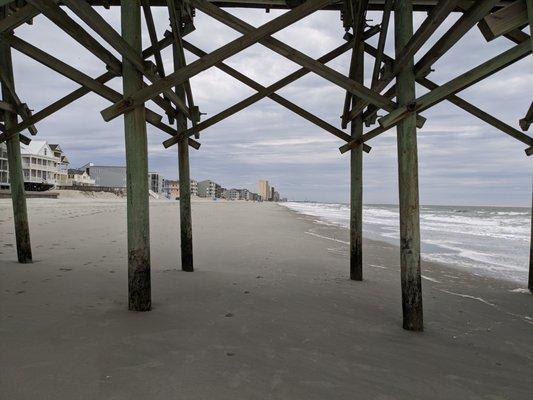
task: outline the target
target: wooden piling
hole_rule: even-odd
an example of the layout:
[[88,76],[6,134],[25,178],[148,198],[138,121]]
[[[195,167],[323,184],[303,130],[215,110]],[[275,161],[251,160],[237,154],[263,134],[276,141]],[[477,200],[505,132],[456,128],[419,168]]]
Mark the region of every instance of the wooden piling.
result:
[[[407,330],[423,331],[423,316],[420,259],[419,195],[418,186],[418,170],[417,147],[416,118],[415,112],[399,123],[397,129],[399,189],[400,234],[402,302],[403,316],[403,328]],[[412,0],[395,0],[395,43],[396,57],[400,59],[404,47],[409,41],[413,33]],[[397,75],[397,99],[400,107],[408,104],[415,99],[415,76],[413,68],[413,57],[407,60],[408,65]]]
[[533,293],[533,189],[532,191],[532,198],[531,219],[531,227],[530,246],[530,250],[529,267],[529,271],[528,286],[529,290]]
[[[147,137],[145,117],[145,107],[142,103],[124,115],[127,175],[127,217],[128,239],[128,273],[129,309],[136,311],[149,311],[151,307],[150,250],[149,223],[148,163],[147,146]],[[140,0],[121,0],[121,20],[122,36],[135,50],[141,56],[142,51],[141,42],[141,13]],[[128,59],[123,58],[123,83],[124,97],[140,90],[143,86],[142,75]]]
[[[180,191],[180,233],[181,255],[181,266],[183,271],[191,272],[194,271],[193,260],[192,217],[191,212],[190,171],[188,141],[188,136],[182,136],[178,142],[178,168]],[[179,44],[173,44],[174,69],[178,70],[184,66],[184,60],[183,47]],[[176,116],[178,133],[179,132],[187,129],[187,118],[182,112]],[[183,85],[176,86],[175,90],[178,97],[185,100],[185,86]],[[181,36],[181,31],[176,33]]]
[[[32,255],[27,210],[24,187],[24,181],[20,148],[19,134],[16,134],[6,141],[7,147],[9,171],[9,181],[13,208],[16,240],[17,258],[20,263],[32,263]],[[10,46],[2,41],[0,41],[0,70],[5,79],[10,83],[12,88],[14,88],[14,81],[12,59]],[[17,125],[17,114],[6,110],[3,111],[5,128],[7,130]],[[15,104],[13,97],[9,90],[2,84],[2,100],[10,104]],[[0,20],[6,17],[6,6],[0,7]]]
[[[350,165],[350,280],[363,281],[363,263],[362,240],[363,195],[363,146],[359,145],[351,150]],[[352,60],[355,62],[353,79],[363,84],[364,76],[364,70],[363,66],[364,58],[364,46],[361,39],[354,47],[355,56]],[[363,134],[363,118],[361,113],[351,123],[351,134],[352,140],[359,139]]]

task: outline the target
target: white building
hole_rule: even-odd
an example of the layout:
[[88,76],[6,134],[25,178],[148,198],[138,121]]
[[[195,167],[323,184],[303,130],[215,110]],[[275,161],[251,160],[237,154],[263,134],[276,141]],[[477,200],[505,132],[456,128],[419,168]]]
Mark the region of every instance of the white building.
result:
[[62,155],[62,151],[58,145],[49,145],[45,140],[32,140],[29,145],[21,144],[22,167],[26,190],[47,190],[61,183],[61,181],[66,179],[66,170],[68,166],[68,159]]
[[90,177],[86,170],[80,169],[68,169],[67,177],[66,182],[61,185],[68,186],[95,186],[95,180]]
[[9,187],[8,163],[7,156],[7,147],[5,143],[0,143],[0,189],[8,189]]

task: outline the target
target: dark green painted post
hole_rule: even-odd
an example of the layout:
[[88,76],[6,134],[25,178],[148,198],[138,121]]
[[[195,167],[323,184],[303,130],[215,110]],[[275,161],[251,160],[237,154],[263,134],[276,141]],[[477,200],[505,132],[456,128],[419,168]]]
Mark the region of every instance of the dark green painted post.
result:
[[[19,135],[17,134],[7,140],[7,147],[9,171],[9,178],[14,217],[16,244],[18,261],[21,263],[32,263],[32,257],[29,228],[27,210],[24,187],[24,182],[20,148]],[[13,70],[10,46],[0,40],[0,70],[6,80],[14,87],[14,83]],[[6,131],[17,125],[17,115],[8,111],[4,111],[4,122]],[[2,86],[2,100],[13,105],[14,101],[9,91],[6,87]],[[0,20],[6,17],[6,9],[4,5],[0,9]]]
[[[129,309],[136,311],[149,311],[151,307],[150,247],[149,224],[148,162],[147,147],[147,136],[145,118],[145,107],[142,105],[124,114],[127,175],[127,217],[128,239],[128,275]],[[121,19],[122,37],[141,55],[141,15],[140,0],[121,0]],[[123,57],[123,84],[124,96],[134,93],[142,88],[142,75],[127,59]]]
[[[184,137],[178,143],[178,159],[180,198],[180,232],[181,254],[181,260],[182,270],[190,272],[194,271],[193,260],[193,246],[192,227],[191,204],[189,151],[188,138]],[[183,49],[174,44],[173,46],[174,58],[174,67],[176,71],[184,66],[184,58]],[[182,113],[178,113],[177,120],[178,132],[187,129],[187,117]],[[176,94],[185,101],[185,87],[182,85],[176,87]],[[178,31],[178,35],[182,34]]]
[[[418,186],[418,166],[417,147],[416,114],[412,113],[398,124],[397,133],[399,188],[401,274],[403,320],[403,328],[408,330],[423,331],[423,316],[420,259],[419,193]],[[413,12],[411,0],[395,0],[395,47],[397,59],[401,56],[403,48],[412,36],[413,30]],[[397,99],[400,107],[406,105],[415,100],[415,77],[413,69],[413,57],[397,78]]]
[[[363,207],[363,175],[362,171],[363,165],[363,146],[359,145],[351,150],[350,165],[350,279],[360,281],[363,279],[362,227]],[[353,62],[355,62],[353,79],[363,84],[364,76],[364,46],[362,41],[355,46],[353,51],[356,53]],[[351,137],[355,140],[363,135],[363,123],[362,112],[351,122]]]

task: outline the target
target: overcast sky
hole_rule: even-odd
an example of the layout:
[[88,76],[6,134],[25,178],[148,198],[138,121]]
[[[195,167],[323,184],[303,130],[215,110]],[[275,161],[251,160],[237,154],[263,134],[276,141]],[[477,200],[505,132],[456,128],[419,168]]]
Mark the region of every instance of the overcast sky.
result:
[[[257,179],[267,179],[288,199],[345,202],[349,199],[349,154],[341,155],[338,150],[342,141],[268,99],[264,99],[251,107],[204,131],[201,138],[202,146],[199,151],[191,150],[191,176],[197,180],[212,179],[227,187],[245,187],[257,192]],[[418,132],[419,155],[420,199],[422,204],[511,205],[531,205],[531,162],[524,154],[525,145],[445,101],[422,114],[429,120]],[[105,123],[99,113],[111,103],[94,94],[90,94],[38,124],[39,138],[61,145],[75,168],[86,163],[124,165],[124,138],[122,118]],[[525,59],[460,93],[462,97],[518,129],[518,120],[524,116],[532,99],[533,87],[533,56]],[[392,130],[369,142],[374,150],[364,156],[364,203],[397,203],[396,130]],[[15,77],[20,98],[36,111],[76,89],[78,85],[14,51]],[[106,71],[103,64],[44,17],[40,15],[33,24],[20,27],[16,32],[21,37],[94,77]],[[280,32],[275,36],[316,59],[342,43],[343,30],[338,11],[321,11]],[[444,57],[436,64],[430,78],[437,83],[443,83],[511,47],[512,43],[503,37],[487,43],[476,28],[468,34]],[[344,91],[322,78],[309,74],[278,93],[338,127],[344,99]],[[195,102],[210,117],[255,92],[214,67],[191,80]],[[299,67],[260,45],[254,45],[226,62],[264,85],[271,84]],[[236,32],[198,11],[195,21],[196,30],[186,39],[208,52],[238,37]],[[150,170],[157,171],[169,179],[177,178],[177,148],[164,149],[161,143],[168,135],[148,125]],[[241,10],[229,9],[234,14],[257,26],[282,13],[278,11]],[[166,9],[160,8],[154,11],[160,39],[168,24]],[[350,57],[345,54],[327,65],[347,75]],[[97,9],[119,31],[119,9]],[[374,60],[365,57],[366,83],[368,87]],[[163,53],[167,73],[172,70],[172,57],[169,50]],[[437,32],[438,37],[457,19],[453,16]],[[389,35],[386,52],[393,56],[393,36]],[[425,17],[425,13],[416,13],[415,29]],[[121,79],[114,79],[109,85],[121,90]],[[379,23],[381,13],[371,13],[368,17]],[[433,40],[417,54],[416,60],[428,49]],[[143,39],[145,47],[150,44],[145,30]],[[417,96],[426,92],[417,86]],[[188,62],[197,58],[187,53]]]

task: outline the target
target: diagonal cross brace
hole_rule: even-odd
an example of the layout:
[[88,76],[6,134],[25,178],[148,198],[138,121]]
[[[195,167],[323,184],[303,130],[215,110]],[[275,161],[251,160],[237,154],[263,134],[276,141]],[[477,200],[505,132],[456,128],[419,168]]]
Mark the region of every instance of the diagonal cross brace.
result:
[[532,51],[530,43],[523,42],[472,69],[418,98],[411,104],[400,107],[377,121],[384,128],[389,128],[396,124],[411,113],[422,111],[444,100],[449,96],[461,91],[525,57]]
[[[346,90],[358,97],[366,100],[370,103],[391,111],[396,108],[396,103],[374,91],[366,87],[362,84],[349,78],[335,70],[319,62],[288,45],[274,38],[268,36],[260,39],[259,43],[292,61],[324,78]],[[252,33],[256,30],[253,26],[227,12],[204,0],[191,0],[192,4],[205,13],[245,35]]]
[[[167,88],[182,83],[187,79],[207,69],[256,43],[262,39],[278,31],[299,20],[330,3],[330,0],[308,0],[308,1],[257,28],[252,28],[242,36],[175,72],[164,79],[126,98],[101,112],[104,120],[108,121],[150,99]],[[392,102],[369,89],[363,87],[361,90],[353,89],[358,94],[372,99],[382,107],[393,109]],[[204,5],[209,3],[194,1],[192,5]]]
[[[99,81],[92,78],[50,55],[19,38],[14,36],[2,35],[1,39],[9,44],[16,50],[21,52],[61,74],[85,87],[112,102],[117,101],[121,98],[121,94],[105,85]],[[146,121],[151,124],[172,135],[178,133],[173,128],[169,127],[161,122],[161,116],[147,108],[146,110]],[[190,140],[191,147],[199,148],[199,143]],[[0,141],[7,135],[4,132],[0,137]]]
[[[134,65],[137,70],[146,76],[147,79],[153,83],[161,79],[153,72],[151,68],[147,68],[145,63],[141,56],[130,46],[114,28],[107,23],[104,18],[89,5],[86,1],[80,0],[61,0],[70,9],[127,60]],[[186,116],[190,117],[188,109],[184,103],[170,88],[163,92]],[[51,0],[43,0],[46,1],[53,1]]]
[[[229,66],[221,62],[216,67],[259,92],[208,119],[204,121],[197,126],[180,132],[178,137],[171,138],[164,142],[165,148],[175,144],[184,136],[189,136],[195,133],[199,129],[205,129],[247,107],[257,101],[265,97],[269,97],[274,101],[329,132],[343,140],[347,141],[351,140],[350,135],[338,129],[286,99],[274,93],[281,88],[275,84],[267,88]],[[207,54],[187,41],[183,41],[184,48],[196,55],[200,57]],[[281,80],[287,85],[289,80],[293,81],[309,72],[303,69]],[[345,44],[339,48],[345,51],[350,48],[349,44]],[[330,53],[338,56],[341,51],[337,49]],[[366,144],[363,149],[368,152],[372,149]],[[326,55],[322,59],[327,60]],[[293,78],[287,79],[292,75]],[[330,55],[329,58],[334,58]]]

